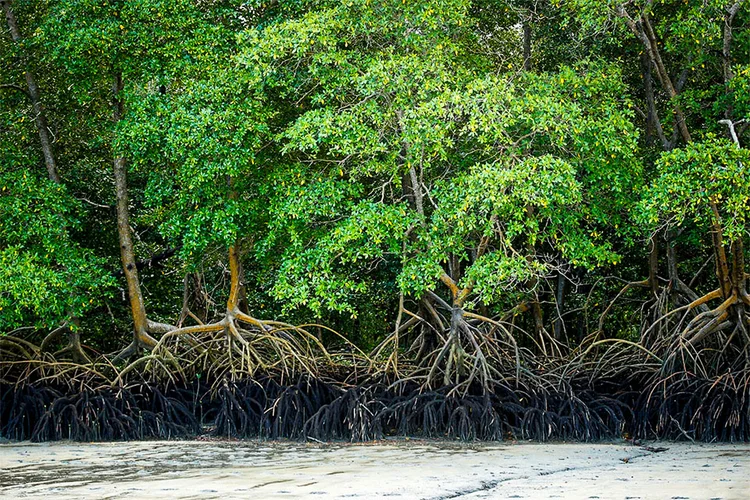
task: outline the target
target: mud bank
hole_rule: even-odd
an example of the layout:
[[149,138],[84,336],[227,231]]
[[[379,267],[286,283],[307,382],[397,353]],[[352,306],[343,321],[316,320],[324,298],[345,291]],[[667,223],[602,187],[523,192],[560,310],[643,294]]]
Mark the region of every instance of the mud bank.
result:
[[750,498],[750,445],[669,443],[651,444],[669,449],[656,453],[641,447],[624,444],[463,444],[448,442],[403,441],[356,444],[330,444],[279,442],[160,441],[92,444],[68,443],[21,443],[0,445],[0,498],[100,499],[105,498],[376,498],[386,497],[440,499],[456,498],[671,499],[744,499]]

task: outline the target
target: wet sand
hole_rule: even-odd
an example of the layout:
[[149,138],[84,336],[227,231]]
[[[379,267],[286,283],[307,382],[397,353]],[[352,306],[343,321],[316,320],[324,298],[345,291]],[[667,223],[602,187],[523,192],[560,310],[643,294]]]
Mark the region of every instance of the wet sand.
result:
[[670,443],[648,443],[668,450],[656,453],[628,444],[549,444],[519,443],[475,444],[423,441],[401,441],[358,444],[236,441],[122,442],[118,443],[17,443],[0,445],[0,498],[102,499],[107,498],[151,499],[162,498],[263,498],[351,498],[358,499],[392,497],[411,499],[483,498],[570,499],[750,499],[750,445]]

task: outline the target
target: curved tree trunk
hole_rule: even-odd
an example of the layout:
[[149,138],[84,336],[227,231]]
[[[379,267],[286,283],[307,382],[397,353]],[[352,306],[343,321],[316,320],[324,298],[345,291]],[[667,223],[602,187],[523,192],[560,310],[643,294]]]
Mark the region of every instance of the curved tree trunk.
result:
[[[129,218],[129,201],[127,183],[127,169],[126,160],[123,156],[117,155],[114,160],[114,171],[116,202],[117,224],[121,261],[128,288],[128,294],[133,322],[133,339],[131,344],[118,355],[116,359],[124,359],[138,353],[142,348],[151,349],[156,345],[156,340],[149,334],[150,326],[147,317],[140,283],[131,234]],[[113,85],[113,118],[116,125],[122,117],[123,111],[123,105],[119,95],[123,88],[121,75],[117,74],[114,78]]]
[[[672,101],[677,97],[678,93],[667,70],[662,58],[660,48],[647,11],[640,12],[635,20],[626,9],[627,4],[621,4],[616,7],[617,14],[623,19],[630,30],[641,43],[650,62],[656,70],[657,76],[662,86],[667,92]],[[691,136],[686,124],[684,114],[679,105],[674,104],[674,109],[676,117],[676,126],[685,143],[691,142]]]
[[[57,183],[61,182],[53,152],[51,135],[49,129],[44,107],[41,101],[39,89],[34,75],[28,63],[28,58],[24,55],[25,76],[28,90],[28,96],[32,104],[35,120],[36,127],[38,131],[42,151],[49,178],[53,181]],[[3,9],[12,40],[16,43],[20,42],[22,38],[17,23],[11,4],[11,0],[0,0],[0,6]]]

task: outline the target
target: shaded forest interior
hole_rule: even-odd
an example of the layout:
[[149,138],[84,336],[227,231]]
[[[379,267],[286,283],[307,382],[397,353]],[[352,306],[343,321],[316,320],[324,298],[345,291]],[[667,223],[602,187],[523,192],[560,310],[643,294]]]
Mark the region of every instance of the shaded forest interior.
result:
[[745,0],[502,0],[382,1],[0,0],[5,22],[0,39],[0,438],[102,440],[213,436],[367,440],[395,434],[470,439],[595,440],[622,437],[718,440],[750,440],[750,299],[744,240],[748,235],[750,88],[750,11]]

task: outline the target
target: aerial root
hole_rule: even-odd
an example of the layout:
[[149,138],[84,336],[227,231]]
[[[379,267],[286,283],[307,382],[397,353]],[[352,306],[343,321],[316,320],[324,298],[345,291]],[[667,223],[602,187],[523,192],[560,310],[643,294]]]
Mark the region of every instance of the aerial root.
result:
[[746,397],[750,389],[750,371],[746,369],[708,377],[700,376],[688,371],[679,371],[666,375],[656,374],[634,404],[637,410],[634,425],[634,432],[638,437],[647,438],[654,436],[666,439],[687,439],[693,441],[745,441],[750,439],[750,398]]
[[317,338],[304,328],[280,322],[259,320],[236,310],[227,313],[220,321],[173,329],[164,334],[154,346],[148,363],[143,368],[147,370],[154,369],[161,373],[165,373],[164,363],[180,365],[185,373],[209,373],[213,379],[219,379],[226,375],[234,379],[252,376],[257,372],[271,372],[279,370],[289,376],[299,372],[306,373],[316,373],[319,359],[330,360],[330,356]]
[[[692,319],[680,334],[680,341],[686,341],[688,346],[694,347],[696,345],[707,336],[717,331],[725,329],[729,326],[723,321],[729,317],[729,308],[739,302],[738,296],[734,293],[715,309],[698,314]],[[705,303],[717,297],[713,292],[700,299],[701,303]]]
[[[425,387],[434,388],[441,373],[442,375],[441,385],[452,385],[457,390],[467,391],[477,380],[481,387],[487,388],[499,380],[505,380],[500,367],[507,366],[514,366],[517,380],[521,371],[521,352],[509,328],[503,323],[471,312],[461,311],[458,319],[454,318],[441,346],[432,353],[424,379]],[[476,326],[470,321],[477,322]],[[495,334],[501,332],[500,336]]]

